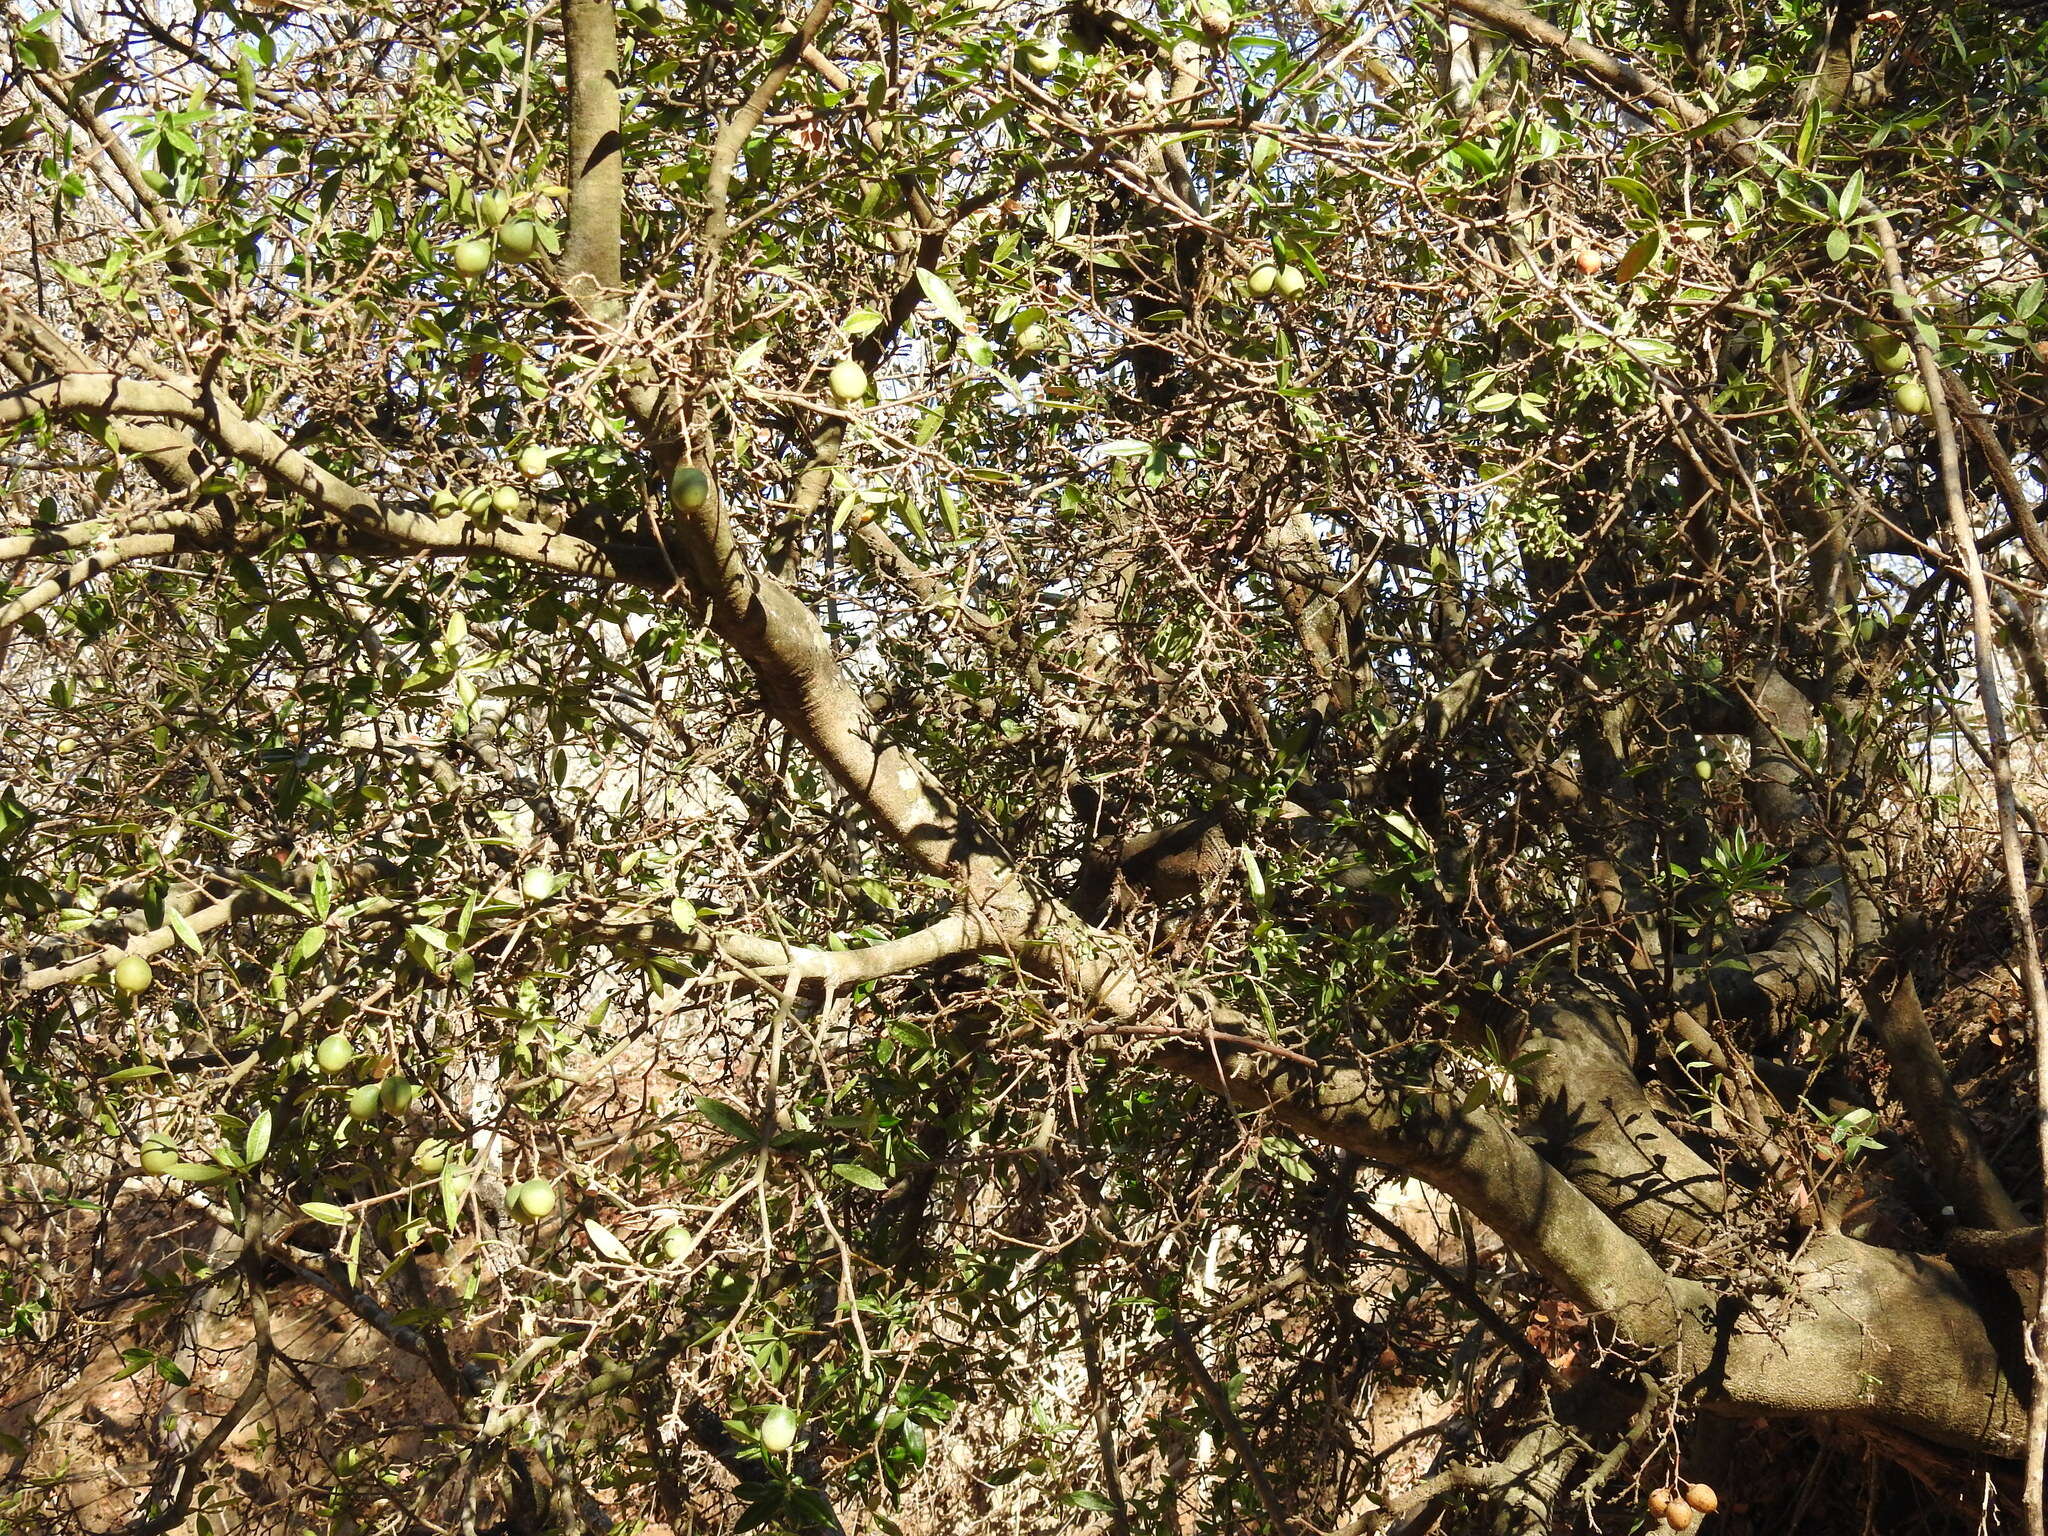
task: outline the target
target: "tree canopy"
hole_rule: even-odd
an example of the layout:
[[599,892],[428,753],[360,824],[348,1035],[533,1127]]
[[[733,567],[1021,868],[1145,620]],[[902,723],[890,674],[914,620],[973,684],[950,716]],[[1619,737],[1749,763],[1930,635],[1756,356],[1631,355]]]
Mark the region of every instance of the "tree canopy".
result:
[[874,0],[287,5],[274,0],[9,0],[0,121],[0,1207],[0,1527],[66,1533],[1175,1532],[1975,1530],[2041,1518],[2028,1337],[2042,1285],[2031,751],[2047,700],[2046,14],[2033,0],[1629,3]]

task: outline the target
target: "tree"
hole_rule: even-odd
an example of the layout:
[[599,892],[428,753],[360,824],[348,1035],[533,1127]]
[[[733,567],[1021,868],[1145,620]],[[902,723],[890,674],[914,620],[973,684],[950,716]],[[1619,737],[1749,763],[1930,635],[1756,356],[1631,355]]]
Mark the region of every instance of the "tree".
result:
[[[1362,6],[658,5],[207,4],[11,7],[0,335],[7,505],[0,878],[5,940],[9,1521],[46,1531],[726,1529],[1227,1531],[1617,1528],[1657,1489],[1716,1484],[1730,1529],[1971,1529],[2021,1509],[2040,1196],[2026,1041],[2041,1038],[2026,819],[2003,787],[2042,705],[2044,371],[2039,8]],[[1420,1475],[1399,1475],[1371,1409],[1397,1376],[1440,1394]],[[1430,1190],[1443,1244],[1388,1201],[1399,1180]],[[1815,1483],[1830,1459],[1862,1462],[1852,1498]]]

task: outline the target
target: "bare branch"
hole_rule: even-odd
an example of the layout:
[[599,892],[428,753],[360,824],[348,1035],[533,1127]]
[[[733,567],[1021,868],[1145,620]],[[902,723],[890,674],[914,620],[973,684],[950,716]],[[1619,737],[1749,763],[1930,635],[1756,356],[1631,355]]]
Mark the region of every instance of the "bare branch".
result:
[[41,608],[87,585],[90,581],[133,560],[176,552],[181,541],[172,534],[138,534],[111,540],[106,547],[75,562],[58,575],[46,579],[0,607],[0,633],[10,629]]
[[[2020,817],[1996,660],[1995,618],[1963,486],[1960,456],[1937,356],[1918,323],[1916,303],[1905,276],[1895,235],[1887,217],[1873,209],[1870,224],[1877,237],[1894,307],[1907,326],[1912,350],[1933,416],[1953,555],[1960,561],[1969,595],[1979,700],[1983,710],[2006,885],[2034,1041],[2037,1140],[2044,1170],[2048,1170],[2048,978],[2044,975],[2020,830]],[[2042,1486],[2048,1466],[2048,1253],[2043,1256],[2031,1329],[2032,1390],[2027,1433],[2025,1512],[2029,1536],[2048,1534],[2048,1491]]]

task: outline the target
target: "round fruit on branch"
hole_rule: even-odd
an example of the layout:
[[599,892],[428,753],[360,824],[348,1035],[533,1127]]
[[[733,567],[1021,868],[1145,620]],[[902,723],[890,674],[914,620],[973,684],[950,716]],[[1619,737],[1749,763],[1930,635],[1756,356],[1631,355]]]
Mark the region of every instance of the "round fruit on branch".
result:
[[870,381],[867,371],[857,362],[848,357],[835,364],[828,377],[828,386],[835,399],[844,405],[862,399],[867,393]]

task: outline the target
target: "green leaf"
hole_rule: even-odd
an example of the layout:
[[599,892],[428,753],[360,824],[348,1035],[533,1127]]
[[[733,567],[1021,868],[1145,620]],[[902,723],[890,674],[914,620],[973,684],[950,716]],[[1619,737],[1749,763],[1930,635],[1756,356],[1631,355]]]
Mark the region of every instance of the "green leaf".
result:
[[214,1165],[177,1162],[172,1164],[166,1172],[168,1177],[191,1183],[204,1185],[220,1182],[233,1176],[231,1169]]
[[471,1186],[471,1177],[466,1168],[459,1163],[452,1151],[438,1174],[437,1183],[445,1224],[452,1231],[458,1226],[463,1200]]
[[159,1065],[147,1064],[123,1068],[105,1076],[101,1081],[108,1084],[116,1084],[168,1073],[167,1069]]
[[739,1140],[756,1145],[764,1141],[763,1136],[745,1115],[735,1107],[713,1098],[699,1097],[693,1102],[697,1113],[716,1127]]
[[309,908],[295,896],[254,876],[245,873],[240,877],[243,883],[259,893],[268,896],[286,909],[310,920],[314,917]]
[[1859,166],[1849,174],[1837,198],[1837,207],[1844,221],[1855,218],[1862,204],[1864,179],[1862,170]]
[[267,1108],[258,1114],[250,1126],[244,1141],[243,1158],[245,1165],[252,1165],[261,1161],[267,1153],[272,1142],[273,1119],[272,1112]]
[[1256,904],[1263,904],[1267,895],[1267,886],[1263,871],[1254,851],[1248,846],[1240,846],[1240,854],[1245,873],[1248,892]]
[[846,1163],[837,1163],[832,1165],[831,1171],[840,1178],[859,1187],[875,1191],[887,1190],[888,1183],[879,1175],[861,1165]]
[[1660,220],[1661,216],[1659,201],[1650,187],[1642,181],[1626,176],[1614,176],[1607,179],[1606,185],[1624,196],[1638,211],[1651,220]]
[[926,298],[943,317],[964,335],[973,330],[969,318],[947,281],[925,268],[919,267],[916,273],[918,282]]
[[201,938],[191,925],[187,917],[174,906],[167,903],[164,910],[165,921],[175,937],[195,955],[203,955],[204,947]]
[[1662,228],[1653,228],[1634,241],[1616,267],[1612,278],[1617,283],[1628,282],[1642,272],[1661,250],[1662,240]]
[[604,1226],[591,1218],[585,1218],[583,1225],[591,1244],[602,1256],[615,1262],[632,1263],[632,1254],[625,1244]]

